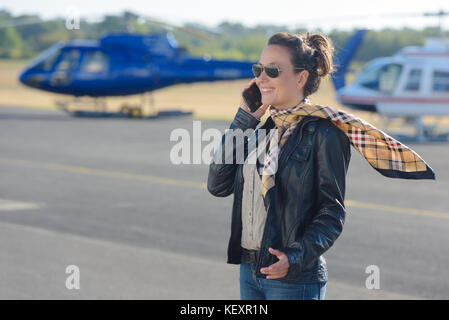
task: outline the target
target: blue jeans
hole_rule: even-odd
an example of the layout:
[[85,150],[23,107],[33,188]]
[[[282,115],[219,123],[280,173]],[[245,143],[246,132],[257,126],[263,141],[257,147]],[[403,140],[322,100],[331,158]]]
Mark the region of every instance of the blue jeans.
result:
[[298,284],[285,283],[271,279],[257,278],[255,276],[256,265],[244,263],[242,262],[240,266],[240,296],[241,300],[324,300],[325,295],[326,283]]

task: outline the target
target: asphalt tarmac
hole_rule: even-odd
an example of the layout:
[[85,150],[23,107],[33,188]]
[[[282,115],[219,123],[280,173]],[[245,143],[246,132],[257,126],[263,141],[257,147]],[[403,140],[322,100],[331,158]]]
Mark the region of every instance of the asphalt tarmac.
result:
[[[152,120],[75,118],[61,112],[2,106],[0,114],[0,299],[239,299],[239,266],[226,264],[226,251],[230,230],[232,197],[217,198],[208,193],[206,186],[208,163],[173,165],[169,154],[176,142],[170,141],[172,130],[184,128],[193,136],[193,118],[185,117]],[[325,299],[449,299],[449,165],[449,143],[415,144],[410,145],[436,171],[436,180],[407,180],[386,178],[377,173],[354,148],[347,178],[346,201],[347,215],[343,233],[326,254],[329,276]],[[214,128],[224,132],[229,122],[202,120],[201,131]],[[371,270],[378,270],[379,288],[370,289]],[[74,274],[66,268],[73,265],[78,267],[79,289],[73,287]]]

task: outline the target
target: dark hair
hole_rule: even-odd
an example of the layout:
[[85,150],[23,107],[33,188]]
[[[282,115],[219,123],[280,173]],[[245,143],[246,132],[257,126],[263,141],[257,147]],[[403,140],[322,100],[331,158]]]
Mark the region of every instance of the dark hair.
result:
[[321,82],[321,78],[334,71],[332,59],[333,51],[334,49],[331,40],[325,36],[317,33],[304,35],[299,35],[286,32],[278,32],[271,36],[268,41],[267,45],[278,45],[286,47],[289,51],[291,56],[291,61],[295,68],[305,68],[309,73],[308,79],[304,87],[304,98],[316,92]]

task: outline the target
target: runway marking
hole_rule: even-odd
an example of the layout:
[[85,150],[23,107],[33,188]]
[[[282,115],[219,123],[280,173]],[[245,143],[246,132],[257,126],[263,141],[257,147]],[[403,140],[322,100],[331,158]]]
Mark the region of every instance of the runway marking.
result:
[[40,205],[36,203],[15,201],[4,199],[0,199],[0,211],[7,211],[22,210],[26,210],[37,209],[41,207]]
[[398,213],[403,213],[407,214],[425,216],[429,216],[441,218],[449,218],[449,213],[438,212],[429,210],[410,208],[382,205],[371,203],[363,202],[352,200],[345,200],[345,205],[348,206],[361,208],[372,209],[391,212]]
[[[0,163],[29,166],[43,168],[58,170],[77,173],[97,175],[101,176],[144,181],[148,181],[157,183],[206,189],[207,185],[206,183],[186,180],[175,179],[157,176],[130,173],[119,171],[114,171],[98,169],[92,169],[92,168],[54,163],[48,163],[18,159],[0,157]],[[344,204],[349,207],[355,207],[368,209],[372,209],[389,212],[398,213],[402,213],[414,215],[435,217],[449,219],[449,213],[420,209],[393,206],[383,205],[372,203],[357,201],[347,199]]]
[[196,182],[197,181],[181,180],[157,176],[130,173],[119,171],[104,170],[78,166],[58,164],[59,163],[47,163],[18,159],[0,157],[0,163],[5,163],[9,164],[30,166],[64,171],[77,173],[88,174],[119,178],[154,182],[164,184],[178,185],[206,189],[206,183]]

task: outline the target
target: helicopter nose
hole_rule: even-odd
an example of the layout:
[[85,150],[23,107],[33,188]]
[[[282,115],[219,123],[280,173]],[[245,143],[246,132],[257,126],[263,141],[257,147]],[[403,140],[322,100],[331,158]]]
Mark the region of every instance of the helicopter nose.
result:
[[21,72],[19,76],[19,80],[21,83],[26,85],[26,80],[27,76],[25,71],[24,71],[22,72]]
[[44,81],[44,77],[42,75],[36,74],[31,74],[26,70],[20,74],[19,79],[20,82],[27,86],[37,88],[41,86],[42,85]]

